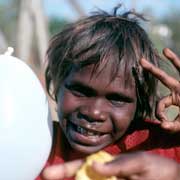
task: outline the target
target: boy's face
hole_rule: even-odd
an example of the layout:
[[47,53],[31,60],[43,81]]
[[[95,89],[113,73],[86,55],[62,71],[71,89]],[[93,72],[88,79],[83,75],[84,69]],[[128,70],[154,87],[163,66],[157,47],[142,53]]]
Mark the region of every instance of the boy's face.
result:
[[117,77],[112,81],[111,79],[112,75],[111,68],[112,66],[109,62],[100,74],[99,72],[103,65],[100,65],[96,72],[92,75],[93,65],[90,65],[83,68],[81,70],[72,72],[64,81],[59,91],[58,100],[58,114],[61,127],[67,139],[70,144],[74,149],[87,154],[95,152],[113,143],[117,140],[123,136],[129,126],[135,115],[137,98],[136,97],[135,84],[133,78],[125,85],[125,80],[124,75],[119,71]]

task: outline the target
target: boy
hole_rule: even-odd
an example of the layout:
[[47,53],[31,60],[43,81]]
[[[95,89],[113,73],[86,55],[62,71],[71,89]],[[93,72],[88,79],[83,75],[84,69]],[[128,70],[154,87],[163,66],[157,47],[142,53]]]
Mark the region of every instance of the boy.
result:
[[[147,35],[138,23],[142,16],[130,11],[121,15],[117,15],[118,6],[112,15],[102,11],[81,20],[70,25],[52,39],[47,54],[48,64],[46,72],[46,79],[47,91],[56,101],[60,127],[56,123],[54,126],[54,142],[48,165],[62,163],[84,157],[89,154],[96,152],[102,149],[114,155],[126,152],[131,152],[139,150],[148,151],[153,153],[135,153],[124,155],[122,154],[106,166],[95,163],[93,166],[96,170],[105,175],[115,175],[121,179],[154,179],[163,180],[180,178],[180,168],[178,162],[180,162],[180,144],[177,140],[180,136],[177,134],[171,134],[164,130],[180,131],[179,115],[174,122],[168,122],[164,112],[166,107],[173,105],[180,106],[180,87],[179,82],[166,74],[158,68],[158,55]],[[63,179],[74,175],[76,170],[82,162],[80,161],[74,161],[61,166],[55,166],[44,171],[44,176],[48,179]],[[163,98],[157,105],[156,112],[159,122],[150,120],[155,102],[157,79],[161,81],[172,91],[171,95]],[[180,66],[180,62],[177,56],[168,49],[164,49],[164,54],[179,70]],[[168,159],[153,154],[158,154],[170,158]],[[160,165],[163,171],[159,172]]]

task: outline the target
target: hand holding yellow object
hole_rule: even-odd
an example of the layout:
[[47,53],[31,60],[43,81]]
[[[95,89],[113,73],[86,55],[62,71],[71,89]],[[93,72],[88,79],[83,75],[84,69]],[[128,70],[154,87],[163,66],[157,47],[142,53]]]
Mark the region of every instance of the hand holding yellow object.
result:
[[100,151],[87,157],[85,162],[77,172],[76,175],[75,180],[116,180],[118,179],[114,176],[109,177],[101,175],[93,170],[92,167],[92,163],[95,161],[102,163],[103,163],[113,160],[114,158],[113,156],[104,151]]

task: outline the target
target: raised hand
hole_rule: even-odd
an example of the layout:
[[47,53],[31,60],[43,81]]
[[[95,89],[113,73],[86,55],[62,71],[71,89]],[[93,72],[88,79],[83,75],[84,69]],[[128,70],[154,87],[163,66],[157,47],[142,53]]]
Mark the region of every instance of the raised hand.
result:
[[[156,110],[156,114],[157,118],[161,121],[161,127],[171,132],[180,132],[180,115],[178,114],[174,121],[169,121],[165,113],[165,109],[172,105],[174,105],[180,107],[180,82],[173,77],[172,77],[162,70],[160,68],[156,67],[143,58],[142,58],[140,62],[141,66],[152,74],[166,86],[172,92],[167,96],[163,97],[157,104]],[[179,73],[180,75],[180,58],[173,52],[170,49],[166,48],[163,51],[164,56],[169,60],[170,60]]]

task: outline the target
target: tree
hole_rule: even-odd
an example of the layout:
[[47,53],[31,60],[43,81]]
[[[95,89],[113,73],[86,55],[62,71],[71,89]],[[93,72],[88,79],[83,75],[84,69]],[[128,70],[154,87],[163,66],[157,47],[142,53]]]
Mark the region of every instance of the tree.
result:
[[180,9],[173,9],[173,11],[171,12],[172,13],[166,16],[162,19],[162,22],[168,26],[172,31],[172,39],[173,43],[171,47],[177,54],[180,53],[179,51],[180,47],[180,35],[179,31],[180,27],[180,20],[179,22],[180,14]]
[[2,31],[0,29],[0,53],[6,52],[4,51],[6,50],[8,45],[7,46],[7,41]]
[[7,46],[11,46],[15,47],[16,36],[15,32],[17,19],[17,14],[19,6],[19,4],[20,0],[8,0],[6,1],[2,1],[0,4],[0,39],[0,53],[4,52],[7,48]]
[[79,16],[81,17],[86,15],[83,9],[80,4],[80,3],[77,2],[77,0],[68,0],[69,4],[73,7]]
[[49,31],[51,36],[56,34],[61,31],[63,27],[67,24],[68,24],[68,21],[64,19],[60,19],[59,17],[51,17],[49,20]]
[[30,57],[31,52],[32,52],[33,35],[34,31],[36,33],[37,45],[38,52],[40,61],[40,67],[42,63],[43,64],[45,54],[48,44],[48,31],[46,18],[44,13],[43,8],[42,0],[21,0],[19,17],[18,26],[17,50],[17,54],[22,60],[27,61]]

